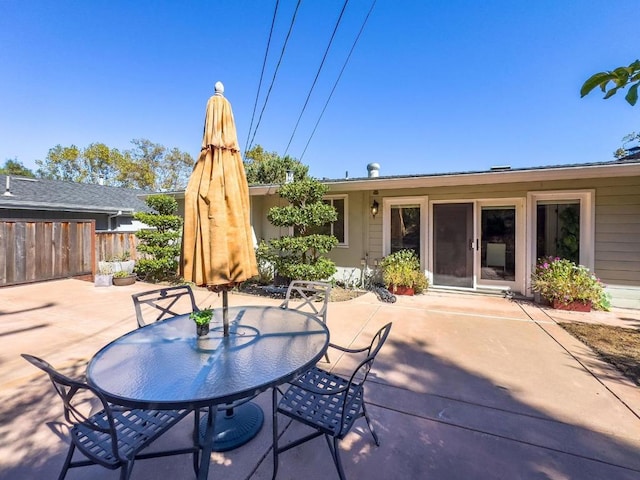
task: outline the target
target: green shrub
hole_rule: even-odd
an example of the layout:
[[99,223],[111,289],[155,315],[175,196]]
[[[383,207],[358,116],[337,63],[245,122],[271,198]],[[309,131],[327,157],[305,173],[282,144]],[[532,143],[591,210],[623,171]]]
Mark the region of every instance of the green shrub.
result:
[[410,287],[414,289],[415,293],[423,293],[428,287],[428,281],[420,267],[420,262],[414,251],[406,249],[392,253],[381,260],[380,267],[382,271],[382,277],[384,285],[388,288],[392,285]]
[[182,235],[181,230],[183,219],[175,214],[178,207],[176,200],[168,195],[152,195],[147,198],[146,203],[155,212],[137,212],[133,217],[152,228],[141,229],[136,235],[139,239],[138,252],[142,254],[135,264],[135,272],[141,279],[152,282],[173,281],[177,279]]

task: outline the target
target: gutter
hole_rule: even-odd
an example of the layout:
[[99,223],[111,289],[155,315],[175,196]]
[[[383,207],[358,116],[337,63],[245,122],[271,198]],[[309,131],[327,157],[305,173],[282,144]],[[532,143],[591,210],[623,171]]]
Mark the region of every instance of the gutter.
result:
[[[559,180],[569,180],[611,177],[640,176],[640,163],[624,164],[617,163],[613,164],[577,165],[562,167],[544,167],[529,169],[488,171],[478,172],[407,176],[363,178],[332,180],[326,178],[320,182],[329,186],[331,191],[353,191],[410,188],[496,184]],[[249,187],[250,195],[255,196],[271,195],[276,193],[280,185],[258,185]]]

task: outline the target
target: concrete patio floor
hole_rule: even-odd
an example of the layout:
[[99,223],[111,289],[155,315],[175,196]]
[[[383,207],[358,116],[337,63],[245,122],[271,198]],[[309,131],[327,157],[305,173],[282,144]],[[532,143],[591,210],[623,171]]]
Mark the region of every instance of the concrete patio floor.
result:
[[[371,479],[640,479],[640,389],[600,360],[592,352],[557,325],[557,321],[591,321],[640,328],[640,311],[620,310],[588,313],[562,312],[504,298],[430,291],[418,297],[400,297],[395,304],[381,303],[371,292],[351,302],[330,303],[328,319],[332,342],[347,345],[364,345],[381,325],[393,321],[391,336],[375,363],[367,392],[370,413],[382,444],[376,448],[363,419],[341,444],[341,454],[348,479]],[[23,352],[38,355],[69,374],[82,375],[91,356],[108,342],[137,327],[130,294],[158,287],[139,282],[132,286],[100,288],[76,279],[0,288],[0,480],[57,478],[67,449],[67,433],[61,425],[63,411],[46,377],[18,356]],[[235,451],[212,454],[209,479],[269,479],[272,475],[270,397],[268,392],[257,397],[265,412],[265,425],[257,437]],[[320,438],[281,455],[278,479],[338,479],[326,443]],[[189,455],[138,461],[131,476],[133,480],[194,478]],[[118,473],[95,466],[70,470],[67,479],[118,479]],[[192,424],[187,420],[163,437],[156,445],[188,443]],[[276,300],[231,293],[230,305],[279,304]],[[204,290],[197,290],[198,306],[221,306],[221,297]],[[279,419],[285,441],[303,432],[304,427]],[[336,356],[331,365],[338,372],[344,369],[344,360]]]

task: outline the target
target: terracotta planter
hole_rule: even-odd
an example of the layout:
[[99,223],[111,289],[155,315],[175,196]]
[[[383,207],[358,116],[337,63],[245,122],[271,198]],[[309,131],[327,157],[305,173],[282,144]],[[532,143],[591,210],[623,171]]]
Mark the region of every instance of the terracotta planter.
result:
[[123,277],[113,277],[113,285],[118,286],[122,286],[131,285],[135,283],[136,277],[134,274]]
[[554,298],[552,305],[554,309],[583,312],[591,312],[592,303],[589,301],[585,302],[581,301],[575,301],[565,304]]
[[391,285],[390,288],[391,293],[398,295],[402,295],[413,296],[415,292],[414,291],[413,287]]

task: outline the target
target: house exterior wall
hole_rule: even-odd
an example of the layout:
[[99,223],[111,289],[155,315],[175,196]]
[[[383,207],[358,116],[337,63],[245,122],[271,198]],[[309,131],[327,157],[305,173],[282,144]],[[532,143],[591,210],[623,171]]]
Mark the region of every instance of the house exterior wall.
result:
[[2,209],[0,212],[0,218],[21,219],[56,220],[95,220],[95,227],[96,231],[105,231],[134,232],[146,226],[144,224],[133,219],[132,215],[120,215],[120,216],[91,212],[78,212],[43,210],[9,209]]
[[[640,308],[640,176],[588,179],[544,181],[421,188],[403,188],[374,191],[368,190],[345,192],[333,187],[328,194],[335,195],[348,194],[349,216],[349,246],[334,249],[328,256],[341,267],[360,268],[362,258],[370,268],[383,257],[383,218],[382,209],[375,218],[371,215],[370,206],[374,199],[382,205],[383,199],[398,197],[427,197],[430,207],[434,202],[449,201],[469,201],[519,198],[526,202],[528,192],[575,191],[593,191],[595,218],[594,230],[593,267],[595,272],[607,286],[607,290],[612,296],[613,305],[619,307]],[[261,219],[255,234],[266,239],[286,234],[284,230],[273,227],[266,219],[267,209],[281,201],[277,195],[262,197],[251,197],[254,204],[254,227],[258,225],[257,218]],[[430,233],[425,225],[426,240],[428,246],[430,241]],[[534,240],[529,237],[529,232],[525,232],[528,246]]]

